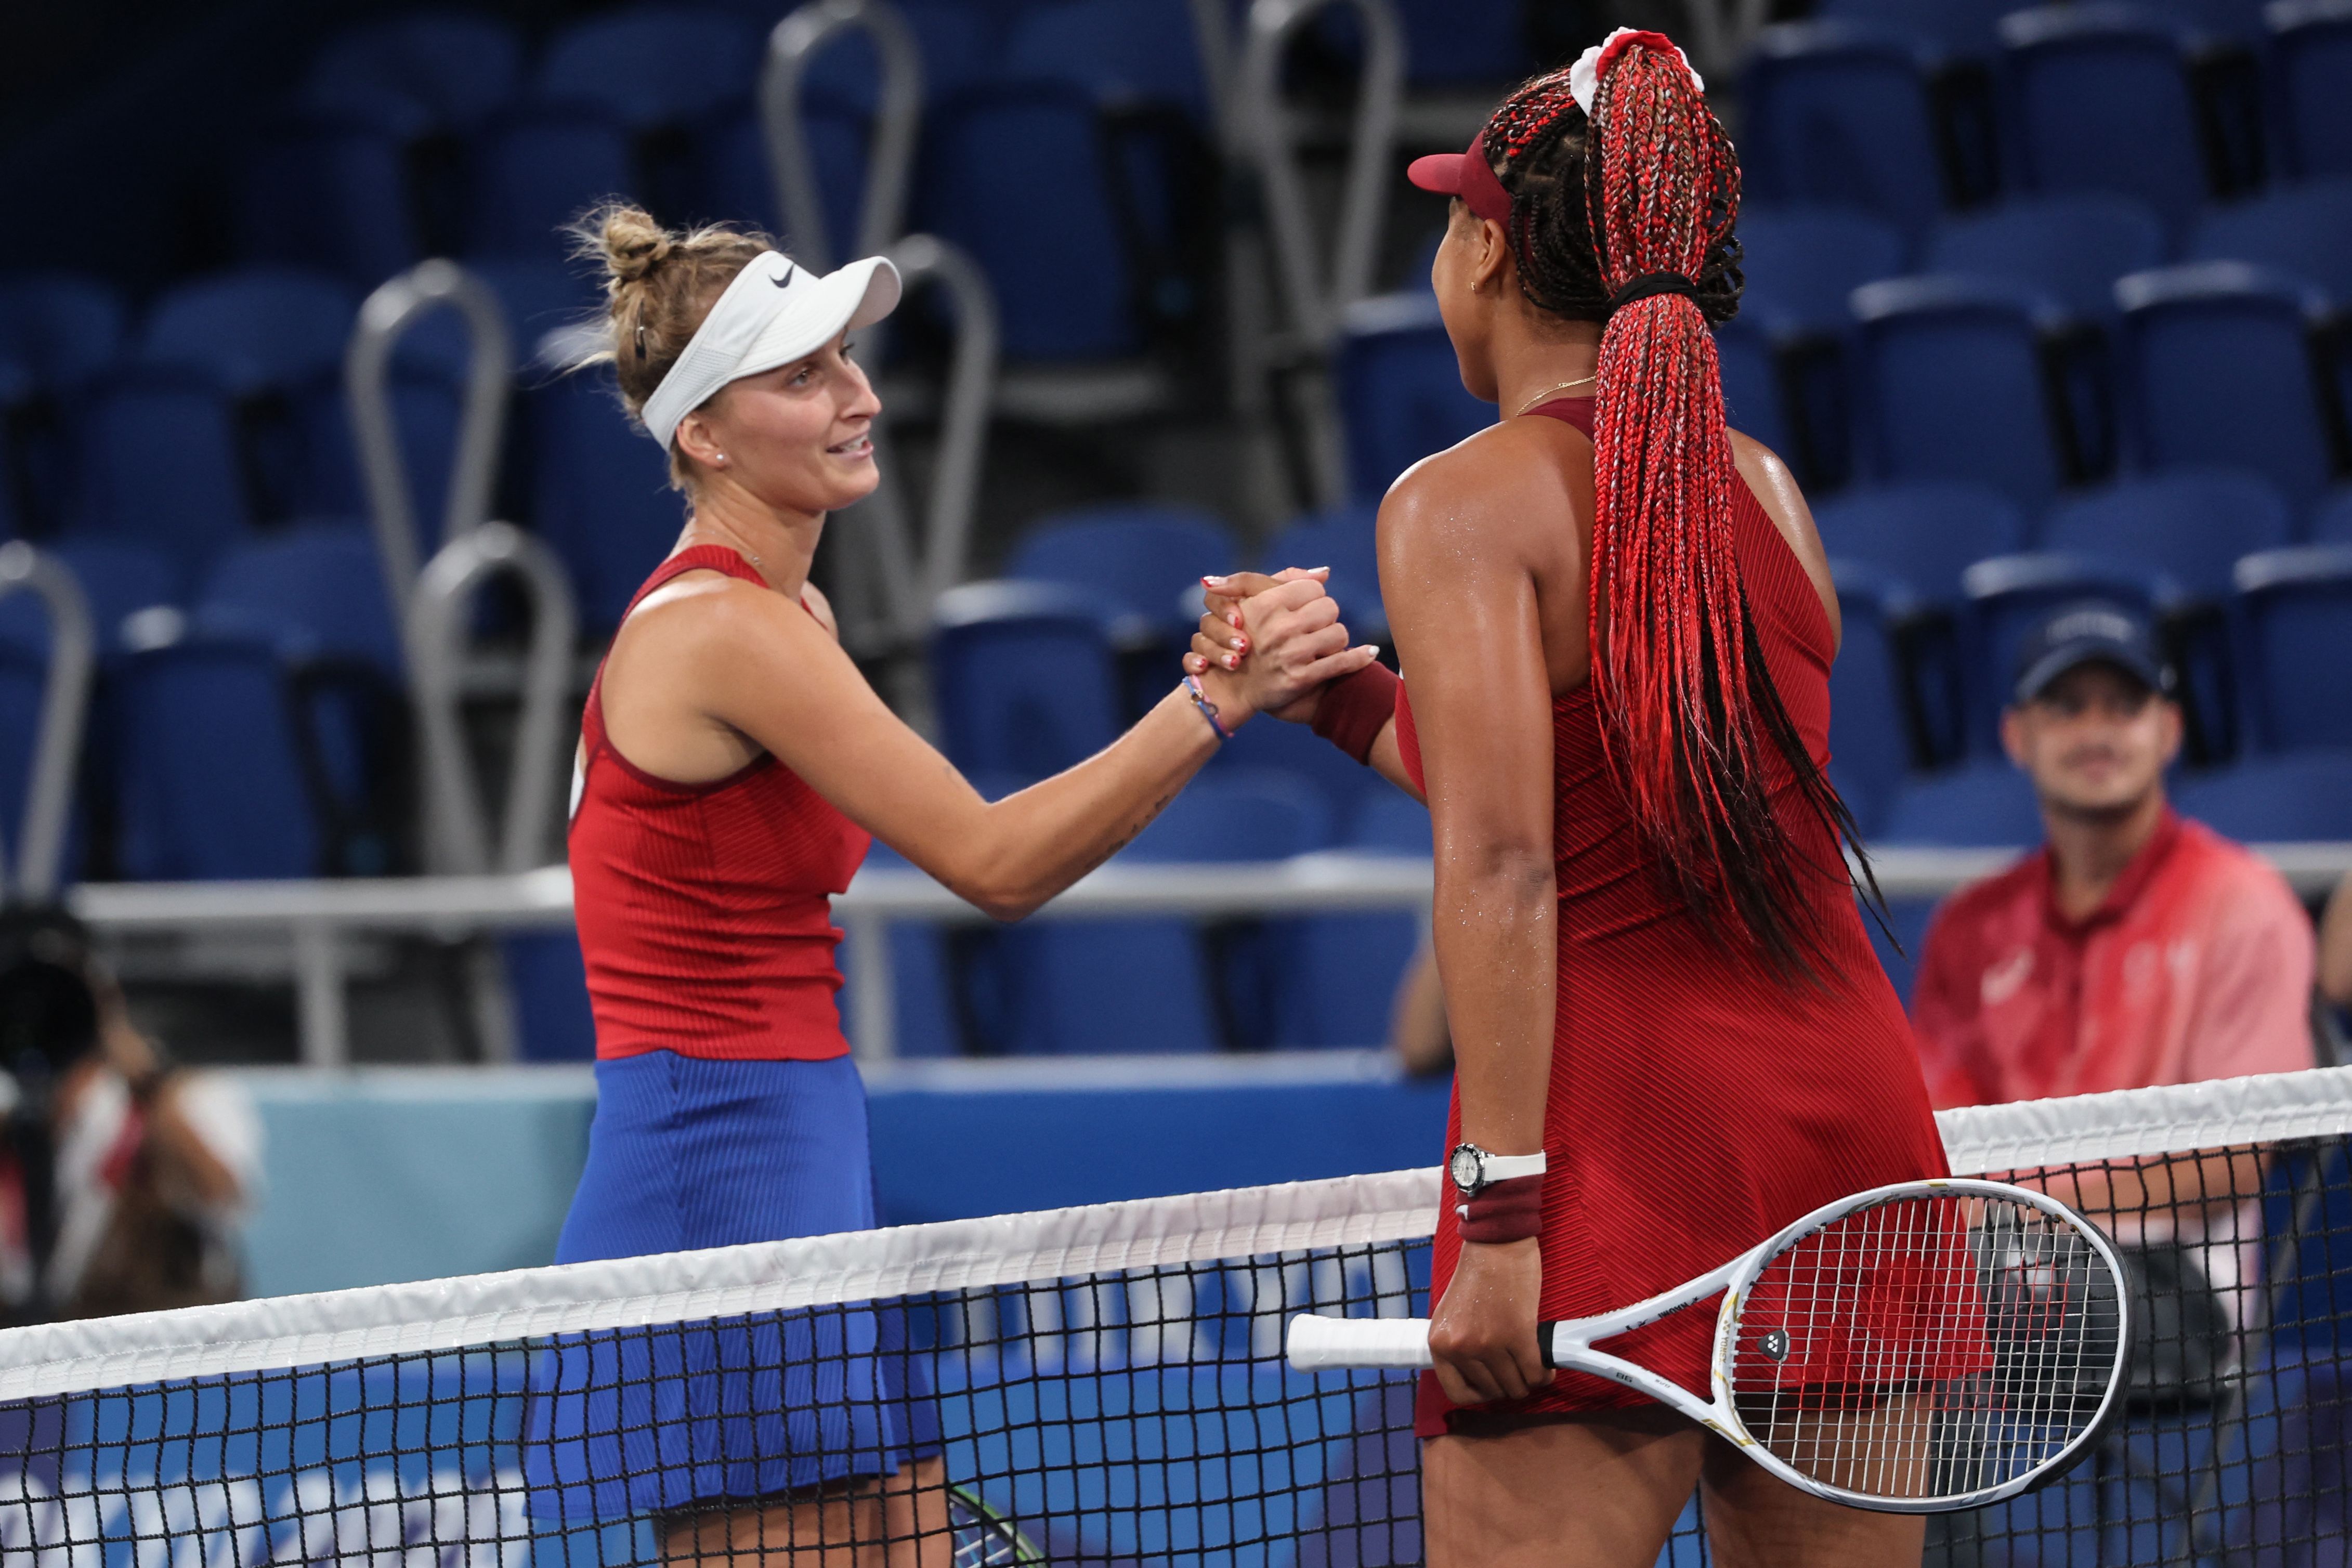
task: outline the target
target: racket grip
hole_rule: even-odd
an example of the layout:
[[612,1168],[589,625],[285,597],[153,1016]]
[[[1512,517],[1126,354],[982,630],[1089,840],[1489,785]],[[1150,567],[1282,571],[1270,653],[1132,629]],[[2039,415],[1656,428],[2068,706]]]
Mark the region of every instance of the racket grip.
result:
[[1428,1342],[1430,1324],[1426,1319],[1348,1319],[1303,1314],[1290,1320],[1286,1342],[1286,1355],[1292,1368],[1302,1371],[1351,1368],[1426,1369],[1433,1364]]

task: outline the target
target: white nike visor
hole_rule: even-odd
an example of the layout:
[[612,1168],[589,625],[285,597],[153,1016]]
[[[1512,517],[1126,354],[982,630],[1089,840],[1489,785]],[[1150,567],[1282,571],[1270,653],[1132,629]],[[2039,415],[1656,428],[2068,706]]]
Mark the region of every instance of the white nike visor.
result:
[[883,319],[901,298],[901,279],[891,261],[879,257],[859,259],[822,277],[801,267],[781,253],[766,250],[754,258],[729,285],[644,406],[642,417],[647,431],[667,450],[683,418],[730,383],[788,364],[814,353],[843,332]]

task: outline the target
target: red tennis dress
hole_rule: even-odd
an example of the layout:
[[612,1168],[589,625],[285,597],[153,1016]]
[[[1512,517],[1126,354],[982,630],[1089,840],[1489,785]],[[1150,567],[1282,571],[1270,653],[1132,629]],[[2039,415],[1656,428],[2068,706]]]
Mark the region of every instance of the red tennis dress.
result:
[[[791,770],[765,753],[727,778],[696,785],[664,779],[635,767],[609,742],[601,713],[601,668],[583,714],[584,768],[577,785],[569,837],[576,919],[601,1060],[664,1049],[699,1058],[824,1060],[848,1054],[835,996],[842,983],[834,954],[843,932],[831,922],[829,895],[845,890],[870,847],[870,837]],[[705,544],[674,553],[638,589],[624,616],[652,592],[687,571],[707,570],[764,584],[757,569],[732,549]]]
[[[1874,955],[1831,832],[1800,804],[1790,778],[1777,782],[1781,822],[1797,847],[1801,880],[1822,940],[1819,983],[1779,978],[1764,962],[1709,941],[1661,878],[1606,763],[1590,687],[1554,701],[1558,998],[1546,1122],[1541,1317],[1546,1321],[1600,1314],[1673,1288],[1738,1256],[1817,1206],[1870,1186],[1948,1173],[1903,1008]],[[1768,667],[1788,713],[1815,762],[1826,764],[1833,632],[1810,577],[1745,484],[1734,488],[1735,536],[1741,576]],[[1701,1306],[1601,1344],[1706,1396],[1715,1311]],[[1528,1400],[1476,1407],[1481,1420],[1638,1406],[1650,1401],[1606,1380],[1566,1372]],[[1432,1300],[1441,1298],[1460,1253],[1451,1184],[1433,1243]],[[1419,1389],[1416,1428],[1423,1437],[1447,1433],[1456,1410],[1428,1374]],[[1407,696],[1399,689],[1397,733],[1406,768],[1418,782],[1423,768]],[[1593,401],[1563,399],[1536,411],[1591,431]],[[1449,1119],[1447,1147],[1461,1137],[1458,1092]]]

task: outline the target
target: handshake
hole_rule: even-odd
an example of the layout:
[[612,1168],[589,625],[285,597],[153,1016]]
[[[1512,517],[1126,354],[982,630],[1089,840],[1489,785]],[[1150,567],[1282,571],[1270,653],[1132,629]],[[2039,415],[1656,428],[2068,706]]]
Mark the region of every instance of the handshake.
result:
[[1255,712],[1298,723],[1313,722],[1324,687],[1377,661],[1376,645],[1350,646],[1339,605],[1326,590],[1328,568],[1288,568],[1270,575],[1248,572],[1202,578],[1206,605],[1182,664],[1188,675],[1198,679],[1228,731]]

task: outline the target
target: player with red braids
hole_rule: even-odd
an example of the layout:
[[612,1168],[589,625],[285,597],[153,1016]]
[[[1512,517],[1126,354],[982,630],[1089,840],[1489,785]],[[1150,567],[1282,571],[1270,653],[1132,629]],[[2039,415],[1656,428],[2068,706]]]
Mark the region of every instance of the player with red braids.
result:
[[[1652,1564],[1696,1486],[1718,1568],[1918,1563],[1919,1519],[1847,1510],[1790,1489],[1682,1417],[1614,1384],[1540,1366],[1535,1324],[1627,1306],[1734,1258],[1822,1202],[1947,1169],[1904,1013],[1867,941],[1844,856],[1853,824],[1824,773],[1838,605],[1804,498],[1773,453],[1727,427],[1710,324],[1737,310],[1738,166],[1694,72],[1663,36],[1622,32],[1573,69],[1529,82],[1499,109],[1467,153],[1418,161],[1415,182],[1457,197],[1432,279],[1465,385],[1505,417],[1397,480],[1378,517],[1383,595],[1411,697],[1375,667],[1326,689],[1315,726],[1429,803],[1436,840],[1435,943],[1457,1063],[1447,1190],[1433,1249],[1433,1373],[1421,1388],[1427,1560],[1433,1565]],[[1603,1345],[1706,1393],[1711,1313],[1684,1313]],[[1249,653],[1217,602],[1194,656],[1236,668]]]

